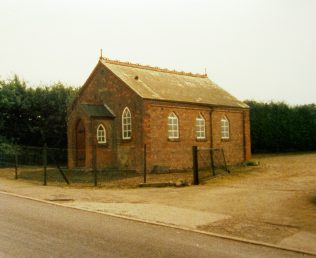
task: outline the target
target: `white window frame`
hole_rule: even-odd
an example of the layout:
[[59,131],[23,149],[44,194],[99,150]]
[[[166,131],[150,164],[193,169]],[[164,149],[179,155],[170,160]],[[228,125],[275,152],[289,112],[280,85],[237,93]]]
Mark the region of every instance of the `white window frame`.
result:
[[179,139],[179,120],[177,116],[173,111],[168,117],[168,138],[171,139]]
[[122,138],[125,140],[131,139],[132,133],[132,118],[131,113],[128,107],[125,107],[122,114]]
[[204,118],[203,115],[199,114],[196,119],[196,139],[206,139],[205,120]]
[[99,126],[97,128],[97,141],[99,144],[103,144],[106,143],[106,131],[105,127],[101,124],[99,124]]
[[226,116],[223,116],[221,119],[221,139],[229,139],[230,137],[230,133],[229,126],[230,128],[229,121]]

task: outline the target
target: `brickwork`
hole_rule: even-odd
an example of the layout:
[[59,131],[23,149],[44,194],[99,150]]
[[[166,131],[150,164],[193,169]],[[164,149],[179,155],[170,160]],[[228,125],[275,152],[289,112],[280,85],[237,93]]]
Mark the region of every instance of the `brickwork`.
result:
[[[240,163],[244,161],[244,140],[243,127],[244,129],[243,122],[243,110],[233,110],[229,109],[223,110],[219,109],[215,109],[211,114],[212,118],[213,131],[213,141],[212,148],[223,148],[225,153],[225,157],[228,164],[236,164]],[[221,134],[221,120],[224,116],[228,119],[229,123],[229,139],[222,139]]]
[[244,146],[245,146],[244,151],[244,155],[245,155],[244,159],[246,160],[250,160],[251,158],[251,136],[250,119],[250,111],[248,110],[244,110]]
[[[95,160],[97,168],[102,168],[111,167],[111,164],[116,164],[116,158],[114,154],[113,156],[113,147],[114,147],[113,143],[116,139],[113,139],[113,120],[111,119],[96,119],[94,120],[93,121],[93,127],[92,132],[95,132],[95,136],[93,136],[94,143],[93,143],[95,147],[96,145],[95,156]],[[106,133],[106,143],[98,143],[97,140],[96,135],[97,129],[100,124],[104,126]]]
[[[147,146],[147,162],[149,170],[162,169],[184,169],[192,167],[192,146],[197,146],[201,148],[223,148],[228,164],[235,164],[243,162],[245,159],[244,131],[247,131],[247,125],[244,129],[244,111],[236,109],[219,109],[215,107],[207,107],[184,104],[173,104],[154,101],[147,101],[145,105],[144,128],[145,142]],[[173,111],[179,119],[179,130],[180,136],[178,140],[172,140],[168,139],[168,117]],[[196,139],[196,129],[195,125],[196,119],[200,114],[205,118],[206,136],[205,140]],[[230,138],[226,140],[221,139],[221,126],[220,122],[223,115],[228,118],[230,125]],[[247,150],[248,155],[246,158],[250,159],[250,149]],[[251,139],[247,139],[248,143]]]
[[[143,140],[141,132],[142,128],[142,99],[131,90],[110,71],[101,65],[98,65],[83,88],[68,118],[68,166],[72,168],[76,167],[76,144],[75,131],[76,125],[80,119],[83,119],[86,130],[86,158],[85,167],[89,169],[93,168],[94,162],[98,169],[107,168],[113,168],[139,170],[143,165],[143,159],[137,159],[137,153],[143,150]],[[80,104],[101,104],[106,103],[116,116],[114,120],[110,119],[101,119],[90,118],[80,110]],[[132,116],[132,136],[130,140],[122,140],[122,114],[125,107],[130,109]],[[100,123],[104,125],[106,129],[108,144],[97,144],[96,139],[96,129]],[[96,146],[95,151],[92,147]],[[94,155],[96,156],[94,161]]]

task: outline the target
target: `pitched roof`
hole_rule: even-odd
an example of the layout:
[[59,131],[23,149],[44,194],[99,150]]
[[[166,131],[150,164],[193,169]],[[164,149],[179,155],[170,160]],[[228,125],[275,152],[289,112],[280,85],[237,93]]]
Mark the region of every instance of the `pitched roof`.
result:
[[84,104],[83,104],[80,104],[81,107],[85,113],[87,113],[88,116],[93,117],[101,117],[114,118],[115,116],[115,115],[109,107],[105,105]]
[[162,100],[204,104],[234,107],[248,108],[248,106],[221,88],[216,84],[206,77],[207,75],[196,74],[174,71],[166,69],[162,69],[157,67],[145,66],[137,64],[133,64],[126,62],[116,61],[103,58],[100,58],[100,62],[114,73],[120,79],[139,95],[143,98],[148,99]]

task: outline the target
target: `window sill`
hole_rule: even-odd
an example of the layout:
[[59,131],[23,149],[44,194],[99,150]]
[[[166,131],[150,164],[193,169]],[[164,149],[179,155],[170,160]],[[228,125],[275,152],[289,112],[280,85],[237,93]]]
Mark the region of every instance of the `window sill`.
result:
[[132,141],[132,138],[124,139],[122,137],[122,142],[125,143],[126,142],[127,143]]
[[221,141],[224,142],[229,142],[230,140],[230,138],[222,138]]
[[205,138],[196,138],[196,141],[199,142],[207,142],[207,139]]
[[98,142],[97,147],[102,148],[108,148],[109,146],[109,144],[107,143],[99,143]]
[[168,138],[168,141],[171,142],[180,142],[180,139],[178,138]]

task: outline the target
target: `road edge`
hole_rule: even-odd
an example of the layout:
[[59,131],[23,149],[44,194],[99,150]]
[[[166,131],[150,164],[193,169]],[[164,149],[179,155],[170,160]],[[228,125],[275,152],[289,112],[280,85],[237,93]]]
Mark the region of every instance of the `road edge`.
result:
[[277,245],[267,243],[258,241],[250,240],[242,238],[219,234],[200,230],[185,227],[181,226],[167,224],[159,222],[150,221],[138,218],[131,217],[107,212],[93,210],[82,208],[71,206],[64,204],[57,203],[50,201],[36,198],[22,195],[14,193],[2,191],[0,189],[0,194],[12,196],[39,202],[48,204],[82,211],[95,213],[123,219],[159,226],[167,227],[180,230],[194,232],[200,234],[208,235],[214,237],[250,244],[260,246],[278,249],[286,251],[294,252],[299,254],[316,256],[316,253],[308,251],[297,249],[284,247]]

